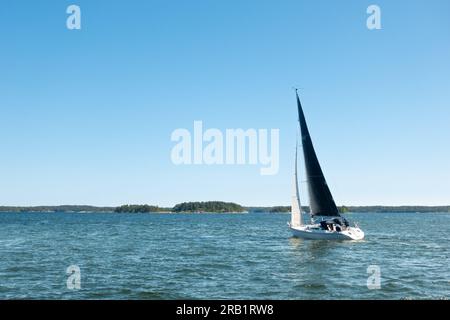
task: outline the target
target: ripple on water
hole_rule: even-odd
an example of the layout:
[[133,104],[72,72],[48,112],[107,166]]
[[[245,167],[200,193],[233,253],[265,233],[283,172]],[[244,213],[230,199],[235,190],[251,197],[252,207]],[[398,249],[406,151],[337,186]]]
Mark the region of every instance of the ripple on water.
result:
[[[0,214],[0,274],[2,281],[0,288],[0,298],[13,299],[27,298],[36,299],[192,299],[210,298],[227,299],[419,299],[447,299],[450,295],[449,269],[450,239],[446,236],[450,231],[450,214],[409,214],[352,214],[352,219],[357,219],[366,233],[366,240],[358,242],[305,241],[292,238],[286,226],[287,215],[263,214],[233,215],[219,214],[186,215],[80,214],[24,214]],[[69,265],[77,265],[81,267],[82,290],[72,292],[66,288],[66,270]],[[367,288],[368,265],[379,265],[381,272],[381,289],[372,291]],[[433,226],[441,230],[440,234],[433,232]],[[425,222],[431,228],[420,228]]]

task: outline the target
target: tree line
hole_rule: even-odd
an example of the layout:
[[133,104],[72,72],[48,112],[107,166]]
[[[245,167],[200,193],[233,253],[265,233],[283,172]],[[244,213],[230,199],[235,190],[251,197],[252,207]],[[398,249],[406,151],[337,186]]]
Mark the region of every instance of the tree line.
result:
[[[212,201],[206,202],[185,202],[178,204],[171,208],[145,204],[141,205],[134,204],[128,204],[117,207],[100,207],[85,205],[38,206],[27,207],[23,206],[0,206],[0,212],[14,212],[18,213],[25,212],[46,212],[50,213],[65,212],[81,213],[88,212],[94,212],[139,213],[164,212],[244,212],[246,211],[256,213],[286,213],[291,211],[291,206],[255,207],[244,207],[238,204],[230,202]],[[339,213],[356,212],[366,213],[395,212],[450,212],[450,206],[338,206]],[[302,212],[309,213],[309,207],[302,205]]]
[[175,205],[172,210],[174,212],[242,212],[247,211],[243,207],[235,203],[230,202],[212,201],[206,202],[186,202]]
[[[397,213],[406,212],[404,213],[413,212],[419,212],[423,213],[428,212],[450,212],[450,206],[347,206],[343,205],[337,207],[340,213],[356,212],[365,213],[372,213],[393,212]],[[249,212],[262,213],[262,212],[277,213],[285,213],[291,211],[291,206],[275,206],[271,207],[249,207],[247,208]],[[310,208],[307,206],[302,206],[302,211],[308,213],[310,212]]]

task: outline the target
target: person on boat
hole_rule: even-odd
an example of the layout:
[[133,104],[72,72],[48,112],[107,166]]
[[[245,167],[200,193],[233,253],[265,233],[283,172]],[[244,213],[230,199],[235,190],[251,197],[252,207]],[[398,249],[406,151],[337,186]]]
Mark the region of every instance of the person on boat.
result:
[[349,224],[348,219],[347,221],[344,217],[343,220],[345,227],[349,227]]
[[328,223],[327,225],[326,221],[321,221],[320,224],[322,229],[324,230],[328,230]]

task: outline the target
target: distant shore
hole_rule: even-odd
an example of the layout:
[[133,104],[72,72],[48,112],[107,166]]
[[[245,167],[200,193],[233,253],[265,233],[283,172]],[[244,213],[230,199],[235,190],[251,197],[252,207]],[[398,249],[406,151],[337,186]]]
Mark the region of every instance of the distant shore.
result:
[[[256,207],[246,207],[230,202],[211,201],[207,202],[187,202],[179,204],[173,207],[160,207],[152,205],[125,205],[117,207],[103,207],[84,205],[35,206],[0,206],[0,213],[19,213],[23,212],[38,213],[169,213],[231,213],[285,213],[290,212],[290,206]],[[392,212],[396,213],[407,212],[417,212],[421,213],[432,212],[450,212],[450,206],[338,206],[340,213],[347,213],[357,212],[362,213],[373,213]],[[304,212],[309,212],[309,207],[302,207]]]

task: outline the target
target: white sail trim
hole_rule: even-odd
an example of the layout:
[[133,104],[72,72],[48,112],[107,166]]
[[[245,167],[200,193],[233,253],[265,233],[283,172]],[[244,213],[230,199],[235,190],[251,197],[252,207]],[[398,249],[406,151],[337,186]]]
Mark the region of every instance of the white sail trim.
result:
[[294,176],[293,185],[293,190],[291,206],[291,226],[296,227],[296,226],[300,226],[303,224],[301,210],[301,204],[299,194],[298,182],[297,165],[297,144],[296,143],[295,164]]

